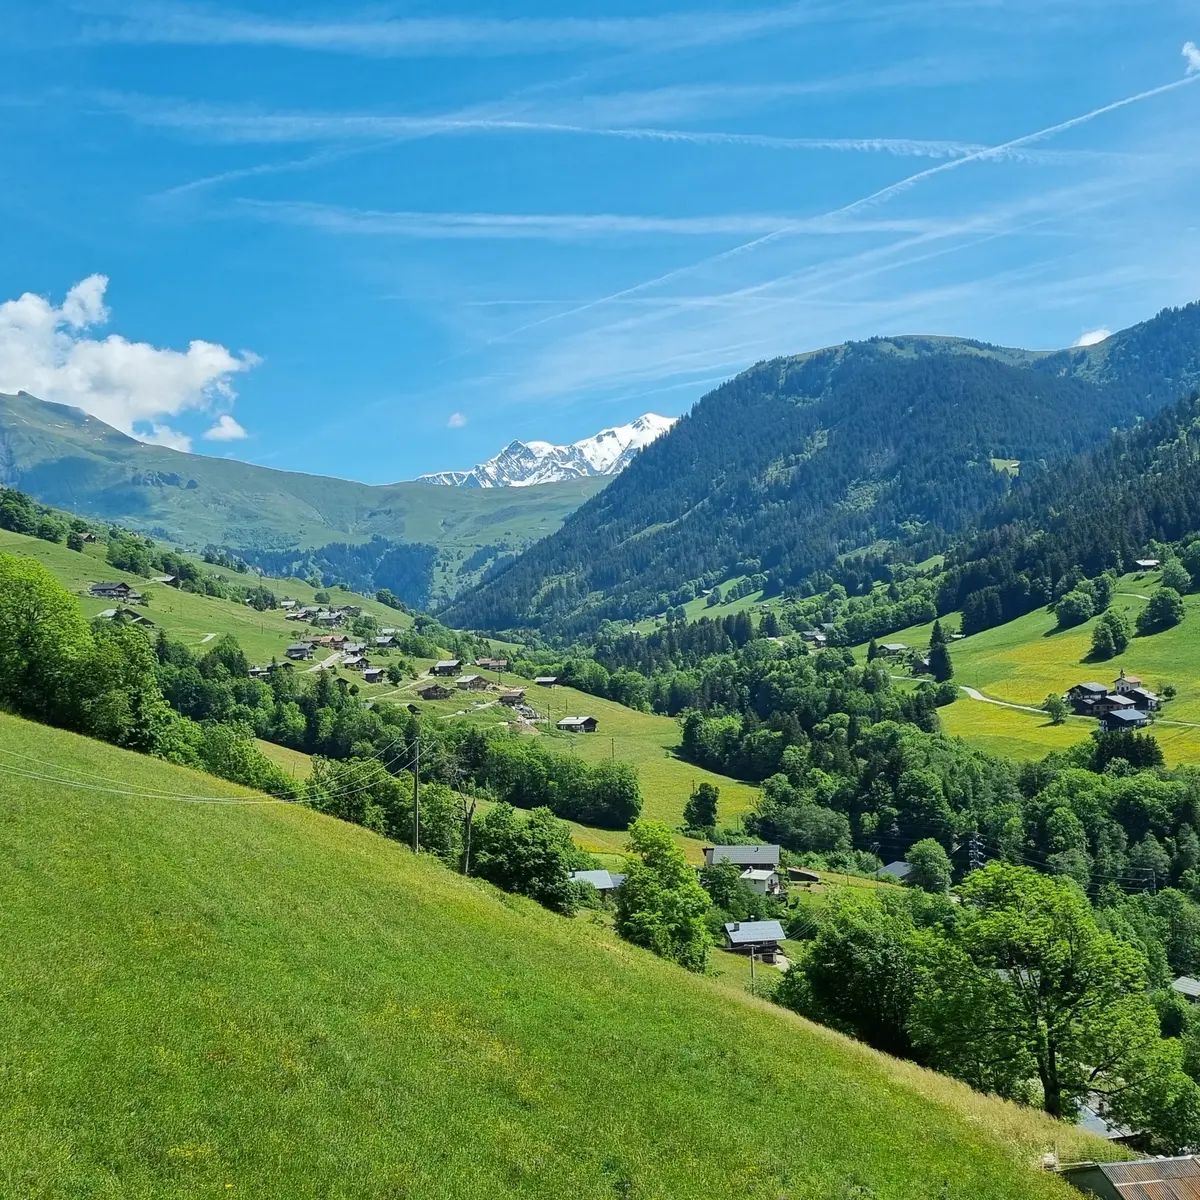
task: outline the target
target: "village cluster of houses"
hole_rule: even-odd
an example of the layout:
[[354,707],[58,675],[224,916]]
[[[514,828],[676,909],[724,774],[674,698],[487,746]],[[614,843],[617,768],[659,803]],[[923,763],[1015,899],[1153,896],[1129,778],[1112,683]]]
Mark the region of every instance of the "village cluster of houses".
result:
[[299,621],[330,628],[338,628],[348,620],[358,617],[363,613],[360,605],[345,605],[334,607],[323,607],[318,605],[300,606],[296,600],[283,599],[278,607],[285,610],[285,620]]
[[[427,702],[450,699],[456,691],[469,693],[498,692],[497,699],[500,704],[513,709],[527,720],[539,720],[539,714],[527,706],[527,689],[514,686],[506,687],[494,682],[483,675],[465,670],[463,661],[459,659],[446,659],[435,662],[429,672],[430,680],[418,690],[419,697]],[[591,716],[567,716],[556,722],[559,731],[575,733],[595,733],[598,728],[598,720]],[[474,663],[478,668],[499,673],[508,670],[509,663],[507,659],[481,658]],[[536,676],[534,684],[550,689],[560,684],[558,676]]]
[[1141,728],[1149,723],[1152,714],[1160,708],[1161,701],[1158,695],[1144,686],[1141,679],[1122,670],[1111,688],[1097,682],[1085,682],[1074,685],[1066,694],[1066,700],[1072,704],[1077,714],[1097,718],[1106,732]]

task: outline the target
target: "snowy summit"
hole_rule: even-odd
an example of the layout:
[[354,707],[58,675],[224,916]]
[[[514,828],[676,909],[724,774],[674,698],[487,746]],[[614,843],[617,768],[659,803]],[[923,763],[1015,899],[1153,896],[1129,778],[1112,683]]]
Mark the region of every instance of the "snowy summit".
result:
[[595,435],[565,446],[539,441],[523,442],[516,439],[496,456],[468,471],[446,471],[421,476],[418,481],[441,485],[484,488],[528,486],[586,477],[616,475],[628,465],[636,453],[670,429],[677,419],[646,413],[629,424],[603,430]]

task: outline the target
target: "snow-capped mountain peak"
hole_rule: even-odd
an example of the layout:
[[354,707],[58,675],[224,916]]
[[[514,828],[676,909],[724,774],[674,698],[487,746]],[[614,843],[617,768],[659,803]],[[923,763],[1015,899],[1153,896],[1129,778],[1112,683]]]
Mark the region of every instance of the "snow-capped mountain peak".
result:
[[486,487],[527,486],[585,477],[620,474],[638,452],[671,428],[677,419],[646,413],[629,424],[603,430],[593,436],[565,446],[539,441],[522,442],[516,439],[494,457],[468,471],[447,471],[421,476],[418,481],[448,486]]

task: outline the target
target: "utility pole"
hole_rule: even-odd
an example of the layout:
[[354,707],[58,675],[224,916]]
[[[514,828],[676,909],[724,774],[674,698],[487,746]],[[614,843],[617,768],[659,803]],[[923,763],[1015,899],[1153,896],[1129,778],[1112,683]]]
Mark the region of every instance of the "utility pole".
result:
[[419,794],[420,780],[420,737],[419,732],[416,739],[414,771],[414,810],[413,849],[414,853],[419,853],[420,847],[420,798]]
[[750,949],[751,983],[751,994],[757,996],[756,987],[756,944],[751,944]]
[[984,862],[981,834],[977,830],[971,834],[968,844],[969,860],[969,870],[973,872],[981,868]]

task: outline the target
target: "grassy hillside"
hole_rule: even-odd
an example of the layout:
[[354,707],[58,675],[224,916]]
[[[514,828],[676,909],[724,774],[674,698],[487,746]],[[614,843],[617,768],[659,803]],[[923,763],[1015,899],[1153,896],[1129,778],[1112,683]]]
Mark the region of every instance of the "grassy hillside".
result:
[[[105,562],[103,544],[88,544],[81,553],[64,546],[0,529],[0,552],[32,556],[44,563],[67,589],[79,595],[84,615],[91,617],[115,604],[110,600],[97,599],[86,594],[90,582],[124,580],[149,597],[149,605],[138,610],[173,636],[196,648],[228,632],[234,635],[252,661],[265,662],[283,658],[285,648],[306,631],[304,626],[286,620],[283,610],[256,611],[240,603],[176,590],[115,569]],[[412,617],[353,593],[331,589],[331,603],[358,604],[378,618],[383,625],[402,629],[412,625]],[[261,580],[281,598],[285,595],[311,605],[315,589],[300,580]],[[206,567],[242,583],[253,582],[254,578]]]
[[162,763],[0,716],[0,757],[53,777],[87,779],[103,787],[250,801],[246,803],[193,803],[85,790],[8,774],[0,791],[0,954],[5,965],[0,1009],[0,1194],[47,1199],[241,1196],[262,1200],[388,1197],[754,1197],[982,1200],[1070,1197],[1070,1189],[1035,1166],[1046,1150],[1074,1159],[1109,1154],[1109,1147],[1042,1116],[972,1094],[963,1086],[886,1058],[747,996],[743,988],[685,974],[584,920],[569,921],[452,873],[366,831]]
[[[601,721],[598,735],[539,734],[591,761],[610,756],[637,766],[645,800],[645,814],[675,826],[681,824],[684,806],[695,785],[708,780],[721,788],[720,819],[730,821],[750,809],[758,789],[685,763],[673,754],[681,738],[677,721],[639,712],[567,688],[544,689],[508,674],[503,681],[526,688],[531,706],[557,721],[565,715],[593,714]],[[151,597],[149,607],[139,610],[174,637],[198,649],[227,632],[235,636],[252,661],[283,660],[285,648],[307,631],[307,627],[286,620],[282,609],[260,613],[235,602],[197,595],[153,584],[105,564],[103,545],[87,545],[83,552],[0,529],[0,552],[29,555],[44,563],[68,589],[80,596],[80,606],[91,617],[113,604],[85,595],[89,583],[103,579],[124,579]],[[496,691],[476,696],[458,692],[448,701],[426,703],[416,693],[429,680],[423,675],[434,660],[415,660],[413,664],[423,677],[397,686],[385,683],[367,686],[355,672],[338,671],[371,698],[419,704],[423,710],[449,719],[460,716],[486,725],[510,721],[513,712],[498,704]],[[332,603],[358,603],[386,626],[407,628],[413,618],[356,594],[332,590]],[[583,848],[601,853],[621,850],[625,833],[574,826],[576,839]],[[277,593],[311,603],[314,590],[301,580],[263,581]],[[273,747],[268,753],[287,769],[303,773],[308,769],[306,756]],[[679,839],[695,861],[701,856],[701,842]],[[372,663],[385,666],[396,658],[371,653]],[[319,651],[311,666],[328,657]],[[495,643],[498,654],[506,652],[504,643]]]
[[0,395],[0,483],[18,488],[45,503],[89,517],[111,520],[194,549],[210,544],[259,549],[320,546],[332,542],[362,542],[377,534],[396,542],[436,545],[439,553],[434,582],[435,593],[450,594],[479,574],[458,575],[462,561],[480,547],[502,543],[516,550],[556,530],[566,516],[610,481],[604,478],[518,489],[449,488],[413,483],[371,486],[347,480],[270,469],[228,459],[206,457],[143,444],[76,410],[23,395]]
[[[1111,686],[1121,670],[1141,677],[1151,689],[1160,692],[1169,684],[1177,689],[1177,698],[1165,705],[1153,730],[1171,764],[1200,762],[1200,594],[1185,597],[1186,618],[1178,627],[1146,637],[1134,637],[1124,653],[1106,662],[1087,662],[1095,620],[1061,632],[1052,613],[1041,609],[1008,623],[979,633],[950,646],[956,683],[976,689],[991,699],[1038,708],[1051,692],[1064,692],[1075,683],[1093,680]],[[1095,721],[1071,717],[1065,726],[1054,727],[1043,716],[969,699],[965,694],[956,704],[940,711],[947,732],[961,736],[984,749],[1020,758],[1037,758],[1087,737],[1097,726]],[[1157,574],[1123,576],[1112,604],[1133,621],[1158,583]],[[891,633],[887,639],[916,647],[928,644],[930,624]],[[948,629],[957,628],[957,616],[943,622]]]
[[[529,705],[548,718],[547,729],[530,735],[550,738],[556,748],[572,752],[592,763],[611,757],[634,765],[638,771],[644,798],[643,815],[676,826],[681,824],[685,802],[699,783],[708,781],[720,788],[719,819],[728,822],[749,811],[757,798],[758,788],[697,767],[678,758],[675,752],[682,737],[676,720],[636,711],[567,687],[543,688],[508,673],[502,677],[504,685],[525,688]],[[383,693],[397,702],[417,702],[423,710],[447,717],[458,716],[484,725],[510,721],[513,712],[498,703],[496,692],[475,694],[457,693],[447,701],[421,702],[415,693],[430,681],[423,678]],[[601,852],[619,851],[625,840],[625,833],[575,826],[576,841],[585,849]],[[568,715],[593,715],[600,724],[596,734],[567,735],[553,730],[553,723]],[[679,839],[691,858],[699,862],[703,843],[685,838]]]

